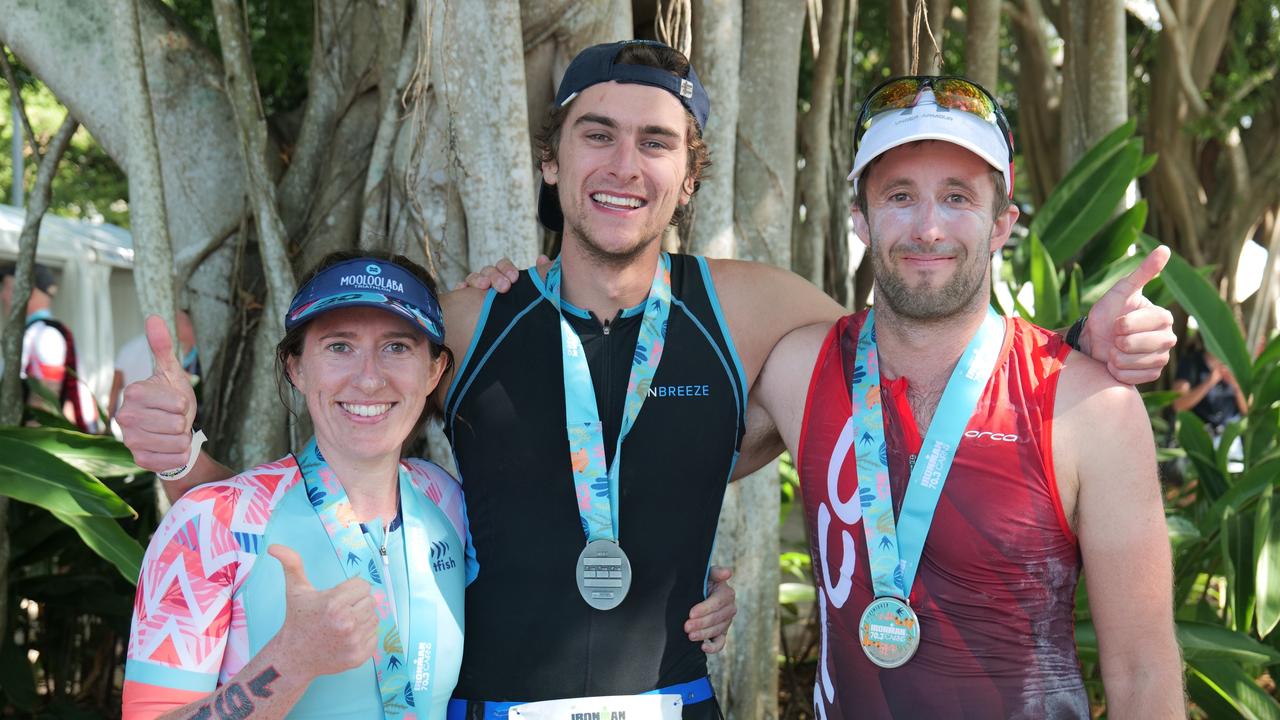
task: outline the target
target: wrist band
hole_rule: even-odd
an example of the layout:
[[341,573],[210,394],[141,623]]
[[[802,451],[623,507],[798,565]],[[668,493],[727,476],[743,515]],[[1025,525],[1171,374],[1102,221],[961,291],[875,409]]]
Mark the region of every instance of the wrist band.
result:
[[1084,313],[1076,322],[1072,324],[1065,337],[1065,342],[1073,349],[1077,351],[1083,352],[1082,348],[1079,341],[1085,326],[1088,317],[1088,313]]
[[187,463],[177,468],[164,471],[159,471],[155,474],[165,481],[176,481],[186,476],[194,467],[197,461],[202,446],[207,439],[202,429],[195,429],[193,432],[190,453]]

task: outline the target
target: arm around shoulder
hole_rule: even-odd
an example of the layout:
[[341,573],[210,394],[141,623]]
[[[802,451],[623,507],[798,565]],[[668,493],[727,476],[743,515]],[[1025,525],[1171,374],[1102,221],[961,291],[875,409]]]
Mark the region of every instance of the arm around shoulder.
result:
[[707,261],[719,300],[735,346],[742,360],[748,383],[753,384],[774,346],[791,331],[814,324],[830,324],[846,313],[845,309],[807,280],[787,270],[757,262],[719,259]]
[[1174,633],[1171,556],[1149,419],[1136,389],[1112,379],[1105,366],[1074,352],[1063,369],[1056,394],[1053,431],[1054,467],[1063,502],[1079,542],[1089,594],[1090,608],[1098,639],[1102,672],[1109,713],[1113,717],[1185,717],[1181,657]]

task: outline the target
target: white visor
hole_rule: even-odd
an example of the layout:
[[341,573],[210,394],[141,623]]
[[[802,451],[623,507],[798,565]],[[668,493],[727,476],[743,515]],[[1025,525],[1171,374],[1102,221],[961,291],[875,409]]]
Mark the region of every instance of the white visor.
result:
[[996,125],[966,111],[938,107],[930,89],[922,90],[916,105],[910,108],[882,112],[874,117],[870,126],[862,137],[855,156],[853,168],[847,178],[856,184],[858,176],[871,161],[892,149],[905,144],[925,140],[940,140],[958,145],[972,152],[1003,174],[1006,187],[1011,193],[1012,183],[1008,144]]

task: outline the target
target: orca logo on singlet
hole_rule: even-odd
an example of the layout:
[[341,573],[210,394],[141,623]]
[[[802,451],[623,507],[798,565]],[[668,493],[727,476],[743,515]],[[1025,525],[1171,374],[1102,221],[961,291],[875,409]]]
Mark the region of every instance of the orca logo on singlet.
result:
[[965,438],[980,439],[986,438],[992,441],[1001,442],[1015,443],[1019,441],[1019,436],[1015,434],[1010,434],[987,431],[970,430],[965,432]]
[[709,397],[710,393],[709,384],[670,384],[666,385],[651,385],[646,397],[655,398],[678,397]]
[[456,562],[449,554],[450,546],[447,542],[441,541],[432,541],[431,546],[430,555],[432,563],[432,568],[434,572],[441,572],[452,569],[456,567]]

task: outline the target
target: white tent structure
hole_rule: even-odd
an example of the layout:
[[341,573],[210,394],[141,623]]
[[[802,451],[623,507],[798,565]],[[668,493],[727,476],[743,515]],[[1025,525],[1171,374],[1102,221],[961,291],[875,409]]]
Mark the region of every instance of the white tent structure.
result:
[[[133,251],[130,233],[118,226],[78,221],[49,214],[42,220],[36,261],[52,269],[58,281],[58,291],[53,301],[52,314],[70,328],[75,338],[80,373],[101,404],[105,404],[111,385],[115,353],[120,344],[142,332],[143,320],[132,277]],[[25,214],[23,208],[0,204],[0,262],[16,261]]]

